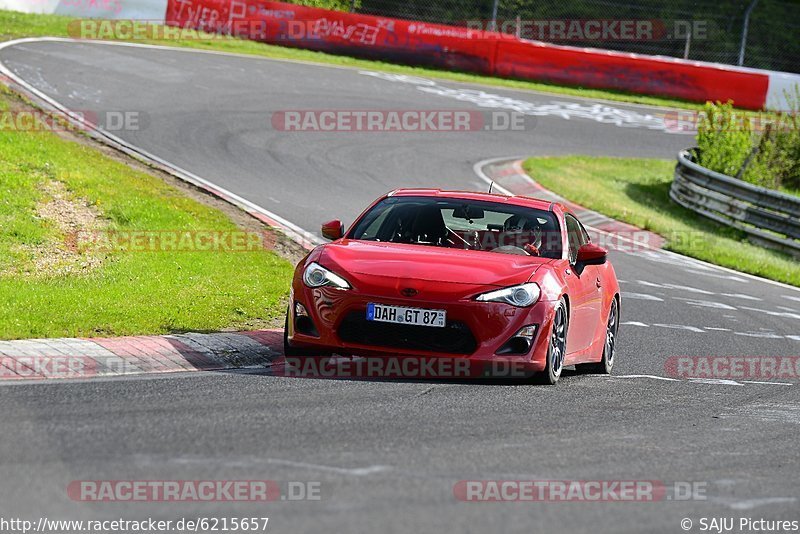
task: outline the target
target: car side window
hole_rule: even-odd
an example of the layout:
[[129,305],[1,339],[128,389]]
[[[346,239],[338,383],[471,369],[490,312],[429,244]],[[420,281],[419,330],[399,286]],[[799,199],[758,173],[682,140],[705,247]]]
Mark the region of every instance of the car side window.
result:
[[588,237],[577,219],[567,213],[566,218],[566,222],[569,248],[568,253],[568,258],[571,264],[575,264],[577,260],[578,250],[582,245],[588,243]]

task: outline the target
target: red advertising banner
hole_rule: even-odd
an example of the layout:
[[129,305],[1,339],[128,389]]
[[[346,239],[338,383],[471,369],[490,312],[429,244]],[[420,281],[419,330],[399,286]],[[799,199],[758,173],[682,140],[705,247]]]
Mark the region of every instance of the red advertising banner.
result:
[[[263,42],[323,51],[328,51],[378,59],[490,74],[495,70],[493,64],[497,39],[486,38],[487,32],[474,32],[464,28],[346,13],[277,2],[254,0],[169,0],[165,21],[171,25],[196,28],[212,32],[225,32]],[[471,38],[473,34],[480,34],[481,38]]]
[[663,58],[658,58],[598,50],[590,50],[556,46],[542,43],[503,41],[500,46],[495,65],[494,75],[603,89],[615,89],[633,93],[672,97],[697,102],[734,100],[737,106],[752,109],[761,109],[764,105],[770,77],[765,74],[729,69],[722,65],[718,66]]
[[450,26],[348,13],[262,0],[169,0],[166,15],[168,25],[234,35],[262,42],[383,60],[508,77],[677,98],[700,102],[734,100],[737,106],[754,109],[763,109],[769,85],[769,74],[716,65],[590,49],[559,46],[519,39],[513,35],[463,27]]

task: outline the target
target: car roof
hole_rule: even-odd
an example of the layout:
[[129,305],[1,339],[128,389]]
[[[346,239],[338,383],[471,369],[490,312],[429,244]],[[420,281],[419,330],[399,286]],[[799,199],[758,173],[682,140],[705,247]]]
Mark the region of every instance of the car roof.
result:
[[569,211],[563,205],[546,200],[523,196],[511,196],[493,193],[484,193],[480,192],[434,189],[418,188],[416,189],[398,189],[391,192],[386,196],[406,196],[429,197],[448,198],[503,203],[532,208],[547,211],[551,211],[564,213]]

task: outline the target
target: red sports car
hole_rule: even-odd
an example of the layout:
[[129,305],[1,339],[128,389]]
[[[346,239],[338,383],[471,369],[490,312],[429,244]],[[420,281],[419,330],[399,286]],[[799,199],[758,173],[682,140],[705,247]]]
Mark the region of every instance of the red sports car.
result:
[[592,242],[583,225],[562,205],[526,197],[421,189],[392,191],[372,204],[346,232],[338,219],[322,226],[322,234],[333,242],[318,246],[301,261],[295,270],[285,328],[285,351],[287,356],[306,356],[327,354],[467,359],[472,362],[524,365],[540,382],[556,384],[565,366],[575,365],[578,371],[607,374],[612,371],[620,310],[620,290],[613,267],[607,259],[607,251]]

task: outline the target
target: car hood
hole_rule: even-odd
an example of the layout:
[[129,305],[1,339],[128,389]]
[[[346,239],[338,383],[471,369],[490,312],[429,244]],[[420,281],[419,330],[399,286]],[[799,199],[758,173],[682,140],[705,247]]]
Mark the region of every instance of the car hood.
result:
[[320,258],[322,264],[344,275],[353,274],[447,283],[463,284],[473,286],[492,286],[503,287],[526,282],[540,266],[553,260],[535,257],[417,245],[371,242],[352,240],[343,240],[325,246]]

